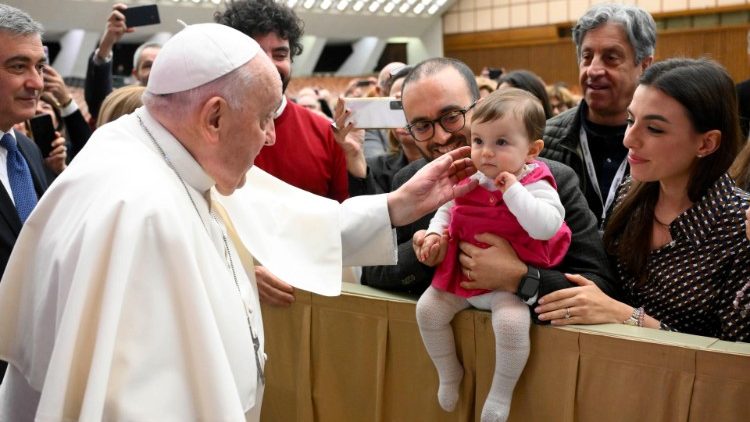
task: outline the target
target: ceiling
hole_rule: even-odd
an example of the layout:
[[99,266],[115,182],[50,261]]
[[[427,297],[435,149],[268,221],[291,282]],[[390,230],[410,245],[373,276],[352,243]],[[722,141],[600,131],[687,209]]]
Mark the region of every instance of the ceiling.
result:
[[[362,14],[340,13],[331,11],[325,12],[312,12],[297,6],[295,11],[305,24],[305,34],[313,36],[339,40],[354,40],[364,36],[373,36],[381,38],[400,37],[419,37],[440,19],[440,12],[430,16],[396,16],[366,12]],[[35,19],[45,26],[46,33],[45,38],[52,40],[57,39],[69,29],[78,28],[93,32],[103,32],[113,1],[87,0],[4,0],[5,3],[25,10]],[[159,6],[161,24],[152,26],[138,27],[133,34],[127,34],[123,41],[135,42],[144,40],[158,32],[177,32],[181,27],[177,18],[189,24],[212,21],[213,12],[223,10],[223,6],[217,6],[209,2],[197,3],[168,0],[134,1],[119,0],[129,5],[155,3]],[[450,6],[451,2],[447,2],[441,11]]]

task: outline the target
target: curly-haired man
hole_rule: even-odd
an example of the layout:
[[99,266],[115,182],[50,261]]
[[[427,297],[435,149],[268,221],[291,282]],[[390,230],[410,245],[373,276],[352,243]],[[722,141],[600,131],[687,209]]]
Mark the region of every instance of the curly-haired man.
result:
[[[328,120],[290,101],[284,96],[275,118],[276,145],[264,148],[255,160],[255,165],[290,184],[315,194],[342,201],[348,197],[348,179],[345,155],[341,147],[337,144]],[[228,3],[226,10],[215,14],[216,22],[236,29],[255,39],[267,55],[271,58],[281,77],[284,92],[291,78],[291,66],[293,57],[302,53],[301,37],[303,33],[303,23],[289,7],[271,0],[245,0]],[[274,276],[263,267],[257,266],[256,273],[261,300],[275,305],[288,305],[294,301],[293,287]]]

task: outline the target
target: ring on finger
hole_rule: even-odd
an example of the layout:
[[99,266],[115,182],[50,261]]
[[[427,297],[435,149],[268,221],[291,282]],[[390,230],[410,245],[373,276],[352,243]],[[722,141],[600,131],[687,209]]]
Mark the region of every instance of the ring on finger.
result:
[[570,312],[570,308],[568,307],[566,307],[565,310],[565,314],[564,318],[567,319],[569,319],[571,316]]

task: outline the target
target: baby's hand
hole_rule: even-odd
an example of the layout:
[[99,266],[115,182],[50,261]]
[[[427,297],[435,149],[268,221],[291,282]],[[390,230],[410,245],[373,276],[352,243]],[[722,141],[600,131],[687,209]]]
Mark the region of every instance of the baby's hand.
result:
[[517,178],[513,174],[506,171],[502,171],[495,179],[495,184],[502,193],[505,193],[513,184],[517,182]]
[[436,233],[430,233],[425,237],[419,252],[418,257],[419,261],[428,266],[434,266],[439,264],[444,259],[445,251],[447,248],[447,238]]

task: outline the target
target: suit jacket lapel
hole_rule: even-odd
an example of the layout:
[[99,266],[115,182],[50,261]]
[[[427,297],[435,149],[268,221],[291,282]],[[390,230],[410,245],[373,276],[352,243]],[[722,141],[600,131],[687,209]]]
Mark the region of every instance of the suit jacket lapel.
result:
[[[34,160],[33,157],[41,155],[36,151],[29,150],[35,147],[34,143],[22,134],[15,132],[17,142],[19,149],[26,160],[31,174],[37,196],[40,197],[47,187],[46,178],[38,159]],[[3,185],[0,191],[0,214],[10,228],[17,236],[20,232],[22,225],[18,213],[11,196],[12,194]]]
[[10,229],[14,232],[15,236],[19,235],[22,225],[17,210],[11,197],[4,185],[0,183],[0,215]]

